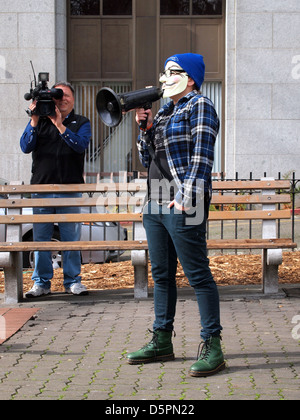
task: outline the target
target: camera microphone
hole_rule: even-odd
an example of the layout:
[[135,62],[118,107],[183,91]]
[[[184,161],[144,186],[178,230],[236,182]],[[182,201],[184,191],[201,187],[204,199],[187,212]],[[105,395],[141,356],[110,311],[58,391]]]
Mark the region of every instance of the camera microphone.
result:
[[24,99],[27,101],[31,100],[32,98],[32,94],[31,93],[27,93],[24,95]]

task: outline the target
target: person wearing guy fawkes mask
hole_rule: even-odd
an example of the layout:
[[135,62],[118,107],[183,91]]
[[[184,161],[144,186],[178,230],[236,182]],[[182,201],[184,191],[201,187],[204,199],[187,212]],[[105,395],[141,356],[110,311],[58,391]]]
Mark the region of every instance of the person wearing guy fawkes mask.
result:
[[[219,128],[219,120],[212,102],[199,92],[205,76],[205,64],[201,55],[188,53],[174,55],[166,60],[164,73],[159,76],[165,98],[171,98],[170,102],[161,108],[154,119],[151,110],[137,109],[136,114],[137,123],[147,119],[147,129],[140,132],[137,145],[141,162],[148,170],[148,201],[144,210],[144,224],[147,236],[154,286],[154,307],[155,315],[152,340],[140,350],[128,354],[127,359],[130,364],[134,364],[173,360],[174,356],[172,338],[177,296],[176,280],[177,258],[179,258],[185,274],[196,294],[202,325],[201,336],[203,343],[197,362],[190,367],[190,376],[210,376],[224,369],[225,364],[220,342],[221,338],[220,310],[218,290],[209,267],[206,244],[206,225],[211,194],[211,174],[214,158],[214,147]],[[203,209],[201,218],[193,216],[191,209]],[[152,145],[152,154],[149,150],[149,138]],[[163,188],[168,182],[173,188]],[[165,183],[156,181],[164,179]]]

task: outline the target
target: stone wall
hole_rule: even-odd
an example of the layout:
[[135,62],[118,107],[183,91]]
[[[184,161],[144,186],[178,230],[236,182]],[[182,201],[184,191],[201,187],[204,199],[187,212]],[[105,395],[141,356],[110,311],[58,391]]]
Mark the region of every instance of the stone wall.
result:
[[300,109],[299,105],[300,89],[300,0],[227,0],[227,44],[226,135],[226,173],[230,176],[234,176],[236,171],[242,176],[248,176],[251,170],[255,176],[262,176],[265,170],[270,176],[277,176],[279,170],[283,175],[294,169],[300,178]]
[[[30,61],[32,61],[36,72],[50,72],[50,84],[55,83],[56,78],[66,78],[66,21],[65,17],[66,13],[65,1],[57,0],[22,0],[0,0],[0,107],[1,111],[0,118],[0,177],[11,181],[21,179],[28,182],[30,178],[31,156],[26,156],[20,151],[19,142],[20,137],[28,121],[28,117],[25,111],[29,103],[24,100],[24,94],[29,91],[30,82],[33,78]],[[59,32],[55,32],[55,27],[59,27]]]
[[[300,178],[300,109],[299,105],[300,89],[300,0],[226,0],[226,76],[225,157],[225,173],[232,178],[237,170],[240,177],[247,177],[252,170],[254,177],[261,177],[265,171],[270,176],[277,176],[278,172],[285,174],[291,171],[296,171],[296,176]],[[24,93],[28,92],[32,75],[30,60],[32,60],[37,74],[42,71],[50,72],[50,84],[57,80],[65,79],[67,67],[66,52],[66,0],[0,0],[0,178],[29,181],[30,177],[31,157],[23,155],[19,147],[19,140],[28,119],[24,109],[29,105],[24,99]]]

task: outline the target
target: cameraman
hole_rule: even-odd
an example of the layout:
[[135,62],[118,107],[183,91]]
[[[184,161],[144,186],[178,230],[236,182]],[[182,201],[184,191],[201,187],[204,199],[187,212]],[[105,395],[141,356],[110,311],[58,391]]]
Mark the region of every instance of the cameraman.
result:
[[[55,115],[41,118],[34,113],[36,106],[35,100],[29,107],[32,113],[31,120],[28,124],[20,140],[20,145],[23,152],[27,154],[32,153],[32,173],[31,184],[77,184],[84,183],[83,175],[85,151],[88,147],[91,137],[91,125],[88,119],[80,115],[76,115],[74,111],[74,90],[71,84],[64,82],[59,82],[54,87],[63,90],[63,97],[58,100],[53,99],[55,103]],[[53,270],[51,252],[43,251],[36,251],[35,256],[35,268],[32,278],[34,282],[33,288],[24,295],[28,298],[51,294],[51,280],[53,276]],[[87,288],[81,284],[81,256],[80,251],[63,251],[64,286],[67,293],[78,295],[87,294]],[[81,236],[81,224],[77,223],[59,223],[60,236],[62,241],[79,241]],[[33,235],[35,241],[51,241],[54,228],[53,224],[34,224]],[[64,207],[62,208],[38,208],[33,210],[34,214],[75,213],[80,212],[80,208]],[[70,197],[80,197],[81,194],[54,194],[33,194],[33,198]]]

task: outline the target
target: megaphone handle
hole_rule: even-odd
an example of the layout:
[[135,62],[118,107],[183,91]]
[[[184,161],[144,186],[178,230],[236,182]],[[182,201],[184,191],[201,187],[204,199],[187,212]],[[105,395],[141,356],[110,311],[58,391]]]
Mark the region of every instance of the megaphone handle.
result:
[[[148,130],[147,129],[148,121],[148,115],[147,118],[139,123],[139,128],[144,131]],[[145,106],[141,107],[146,110],[153,108],[152,107],[152,103],[147,103],[149,104],[145,104]]]
[[139,127],[141,130],[145,131],[147,128],[148,120],[148,116],[146,119],[140,122]]

